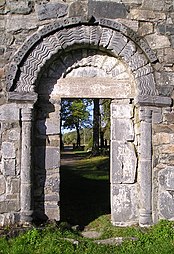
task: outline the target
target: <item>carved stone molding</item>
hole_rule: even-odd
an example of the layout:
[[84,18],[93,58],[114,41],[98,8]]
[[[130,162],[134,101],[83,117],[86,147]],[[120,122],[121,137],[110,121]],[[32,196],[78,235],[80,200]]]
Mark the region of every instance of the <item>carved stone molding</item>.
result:
[[41,70],[45,63],[58,53],[68,50],[75,45],[81,48],[94,48],[98,50],[105,50],[107,53],[123,59],[133,73],[137,84],[138,94],[142,95],[147,94],[152,96],[157,95],[153,74],[153,70],[149,62],[153,62],[157,60],[155,55],[146,42],[141,39],[134,31],[122,24],[117,22],[104,19],[93,20],[93,22],[87,21],[80,17],[76,17],[70,18],[63,19],[58,22],[54,22],[41,28],[29,38],[24,43],[14,56],[9,69],[6,79],[9,91],[16,91],[20,93],[28,92],[32,94],[35,90],[35,82]]
[[140,147],[139,170],[138,175],[139,173],[140,193],[139,192],[140,197],[139,221],[140,226],[147,226],[152,224],[152,111],[150,108],[146,107],[140,107],[140,120],[141,136]]
[[20,195],[21,195],[20,199],[21,203],[21,216],[20,220],[22,224],[26,223],[30,223],[32,220],[32,212],[33,214],[32,207],[32,197],[31,193],[32,189],[32,183],[31,178],[32,180],[31,165],[31,133],[32,123],[31,125],[32,119],[32,108],[23,108],[21,111],[22,131],[22,140],[21,149],[22,147],[21,156],[21,191]]

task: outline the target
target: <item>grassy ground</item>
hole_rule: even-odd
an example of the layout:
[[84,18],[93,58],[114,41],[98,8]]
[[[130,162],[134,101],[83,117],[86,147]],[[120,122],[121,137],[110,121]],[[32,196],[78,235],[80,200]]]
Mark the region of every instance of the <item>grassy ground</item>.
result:
[[86,226],[92,221],[97,218],[101,215],[110,213],[110,194],[109,171],[109,158],[100,156],[98,157],[89,158],[85,158],[86,154],[89,157],[89,155],[84,153],[77,153],[76,151],[75,156],[76,154],[75,160],[71,161],[72,155],[71,153],[65,153],[62,160],[69,159],[68,163],[62,163],[63,165],[61,168],[61,194],[60,192],[61,202],[60,206],[61,208],[61,220],[68,222],[72,225]]
[[93,240],[84,238],[80,234],[80,232],[74,231],[64,224],[60,224],[59,227],[48,226],[43,229],[33,229],[17,237],[8,239],[6,238],[0,238],[0,253],[3,254],[64,254],[121,254],[169,254],[174,253],[174,223],[163,221],[149,229],[141,229],[137,227],[121,228],[114,227],[111,225],[107,216],[102,216],[93,223],[92,228],[95,224],[96,229],[102,231],[101,239],[108,237],[128,236],[137,237],[136,241],[127,240],[119,246],[113,245],[94,244]]
[[[124,228],[115,227],[111,225],[109,211],[109,161],[107,157],[97,157],[89,159],[85,158],[85,154],[78,154],[82,160],[71,160],[72,156],[68,156],[69,162],[63,165],[61,171],[61,176],[62,188],[61,192],[64,220],[69,222],[62,222],[58,225],[50,225],[39,229],[33,228],[25,233],[21,233],[18,237],[8,237],[8,233],[5,237],[0,237],[0,254],[75,254],[148,254],[169,254],[174,253],[174,222],[163,221],[152,227],[148,228],[141,228],[137,226]],[[104,239],[116,237],[125,237],[127,240],[119,246],[113,245],[96,244],[93,239],[88,239],[83,237],[80,230],[78,231],[71,227],[69,223],[72,225],[84,225],[86,230],[100,232],[100,239]],[[136,240],[130,240],[133,236]]]

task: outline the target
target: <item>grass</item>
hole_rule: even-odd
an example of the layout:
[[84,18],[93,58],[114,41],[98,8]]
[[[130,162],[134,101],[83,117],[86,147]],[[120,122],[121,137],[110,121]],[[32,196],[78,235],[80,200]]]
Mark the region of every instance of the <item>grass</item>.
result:
[[50,225],[42,229],[43,230],[34,228],[31,230],[14,238],[6,239],[8,238],[0,238],[0,254],[31,254],[29,253],[37,254],[86,254],[129,254],[169,254],[174,253],[174,222],[161,221],[156,225],[145,230],[138,227],[131,227],[123,228],[113,227],[110,223],[108,216],[104,215],[95,220],[89,227],[94,227],[103,232],[100,238],[104,239],[107,237],[116,237],[120,236],[129,237],[136,237],[137,241],[127,240],[119,246],[111,245],[96,244],[93,240],[89,239],[83,238],[78,231],[74,231],[66,226],[65,224],[60,224],[58,227]]
[[[97,218],[101,215],[110,213],[110,192],[109,169],[109,158],[100,156],[96,157],[90,158],[88,153],[86,154],[87,158],[85,158],[85,153],[75,153],[76,157],[81,158],[76,160],[70,161],[68,164],[61,167],[61,183],[60,187],[61,191],[60,195],[61,199],[60,203],[61,211],[61,220],[66,221],[72,225],[79,225],[82,227],[88,225],[92,221]],[[72,157],[71,154],[65,154],[69,160]]]

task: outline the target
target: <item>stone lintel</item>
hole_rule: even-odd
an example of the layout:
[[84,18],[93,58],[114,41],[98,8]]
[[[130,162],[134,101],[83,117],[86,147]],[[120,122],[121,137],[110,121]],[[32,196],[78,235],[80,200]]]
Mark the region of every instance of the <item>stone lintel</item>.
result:
[[13,92],[9,92],[8,95],[8,101],[13,102],[20,102],[18,103],[23,102],[21,103],[25,102],[28,102],[35,103],[37,100],[38,95],[35,93],[23,93]]
[[170,97],[158,96],[150,96],[146,95],[142,96],[140,95],[135,98],[135,105],[138,106],[153,106],[162,107],[171,106],[172,102],[172,99]]

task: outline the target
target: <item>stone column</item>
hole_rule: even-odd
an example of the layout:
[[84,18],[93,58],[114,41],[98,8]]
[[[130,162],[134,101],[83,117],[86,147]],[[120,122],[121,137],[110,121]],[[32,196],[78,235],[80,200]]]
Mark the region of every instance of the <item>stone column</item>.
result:
[[32,114],[32,109],[30,108],[24,108],[21,110],[22,128],[22,141],[21,162],[21,198],[20,196],[21,204],[21,216],[20,220],[22,224],[30,223],[32,220],[32,215],[33,211],[32,210],[31,193],[32,189],[31,172],[31,142]]
[[142,226],[147,226],[152,224],[152,110],[151,110],[147,107],[141,107],[140,110],[141,131],[140,148],[140,165],[139,172],[140,194],[140,203],[139,220],[139,224]]

